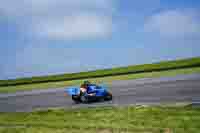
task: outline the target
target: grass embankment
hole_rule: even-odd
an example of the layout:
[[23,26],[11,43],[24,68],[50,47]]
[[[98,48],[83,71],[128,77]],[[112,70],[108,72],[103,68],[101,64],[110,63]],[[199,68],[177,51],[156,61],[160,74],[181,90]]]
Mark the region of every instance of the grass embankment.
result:
[[[125,80],[143,78],[159,77],[166,76],[173,76],[183,74],[185,74],[200,73],[200,65],[199,67],[195,67],[187,68],[177,69],[158,71],[149,72],[137,73],[123,75],[113,76],[109,76],[97,78],[88,78],[84,79],[85,80],[89,80],[96,83],[105,83],[109,85],[110,82],[116,80]],[[81,81],[82,83],[83,81],[83,79],[79,79],[81,80],[62,81],[52,82],[42,83],[32,84],[28,84],[12,86],[4,86],[0,87],[0,93],[8,93],[12,92],[29,90],[38,89],[57,88],[69,86],[74,85],[80,85]],[[193,62],[195,60],[196,64],[200,59],[200,58],[194,58],[196,59],[192,59]],[[190,60],[189,60],[190,63],[191,60]],[[187,64],[188,62],[187,63],[184,64]]]
[[180,133],[198,133],[200,130],[200,108],[184,107],[139,107],[141,108],[133,107],[118,107],[120,108],[112,107],[106,107],[102,108],[81,109],[77,110],[75,109],[65,110],[64,109],[56,110],[40,111],[29,113],[0,113],[0,132],[3,133],[41,133],[72,133],[70,132],[77,133],[92,133],[96,132],[100,133],[123,132],[132,132],[161,133],[159,132],[169,133],[173,132]]
[[[200,73],[200,67],[197,67],[195,68],[179,69],[175,70],[171,70],[159,72],[140,73],[136,74],[131,74],[119,76],[112,76],[100,78],[87,79],[85,80],[89,80],[95,83],[103,83],[109,85],[112,81],[117,80],[127,80],[131,79],[148,78],[156,77],[169,76],[173,76],[183,74],[185,74]],[[20,85],[14,86],[10,86],[0,87],[0,93],[10,93],[18,91],[24,91],[40,89],[58,88],[63,87],[71,86],[75,85],[79,85],[84,81],[82,80],[71,80],[73,81],[69,81],[51,82],[46,83],[30,84]]]
[[168,61],[157,63],[152,64],[148,64],[132,66],[124,67],[109,69],[92,71],[88,72],[84,72],[68,74],[58,75],[48,76],[38,77],[26,78],[11,80],[0,80],[0,86],[5,86],[20,85],[38,83],[42,83],[60,81],[65,81],[78,80],[88,78],[95,78],[109,76],[114,76],[131,74],[142,73],[150,72],[163,71],[175,69],[179,69],[195,67],[200,67],[200,57],[196,57],[196,58],[185,59],[172,61]]

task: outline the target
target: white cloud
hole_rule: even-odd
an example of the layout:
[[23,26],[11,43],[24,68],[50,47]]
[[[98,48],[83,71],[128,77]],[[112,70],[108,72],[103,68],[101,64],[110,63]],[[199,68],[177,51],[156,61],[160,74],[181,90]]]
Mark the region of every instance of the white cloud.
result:
[[156,14],[150,17],[145,24],[144,29],[147,32],[151,32],[158,33],[163,37],[170,37],[174,38],[178,37],[199,36],[200,34],[200,20],[198,14],[198,12],[193,10],[167,10],[169,11],[164,11]]
[[58,0],[60,1],[52,0],[30,0],[16,1],[9,0],[5,1],[1,1],[0,8],[0,12],[15,21],[22,32],[25,34],[29,33],[29,35],[33,35],[37,37],[42,37],[50,39],[64,39],[64,40],[92,38],[105,37],[109,36],[112,32],[112,13],[114,8],[114,4],[112,0]]
[[37,24],[35,24],[35,27],[33,27],[34,32],[40,36],[43,37],[48,37],[58,39],[66,39],[73,40],[78,38],[81,39],[87,39],[93,37],[93,38],[98,37],[106,37],[110,35],[112,30],[112,21],[110,17],[103,16],[91,14],[78,14],[80,15],[67,16],[63,18],[55,19],[51,20],[51,19],[47,21],[43,21]]

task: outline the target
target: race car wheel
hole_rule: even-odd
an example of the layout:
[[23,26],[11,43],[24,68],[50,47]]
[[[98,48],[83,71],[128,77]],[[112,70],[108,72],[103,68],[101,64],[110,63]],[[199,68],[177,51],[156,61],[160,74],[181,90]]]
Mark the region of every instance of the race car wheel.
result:
[[81,96],[80,97],[81,102],[86,103],[88,103],[88,98],[83,95]]
[[110,93],[109,92],[105,98],[105,100],[112,100],[112,94]]
[[78,96],[74,96],[73,94],[72,99],[77,105],[80,101]]

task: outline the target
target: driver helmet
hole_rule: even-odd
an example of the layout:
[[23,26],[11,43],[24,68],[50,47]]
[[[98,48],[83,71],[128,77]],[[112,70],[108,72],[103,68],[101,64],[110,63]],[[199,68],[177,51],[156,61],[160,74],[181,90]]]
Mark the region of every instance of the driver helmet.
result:
[[84,84],[87,85],[92,84],[88,81],[84,81]]

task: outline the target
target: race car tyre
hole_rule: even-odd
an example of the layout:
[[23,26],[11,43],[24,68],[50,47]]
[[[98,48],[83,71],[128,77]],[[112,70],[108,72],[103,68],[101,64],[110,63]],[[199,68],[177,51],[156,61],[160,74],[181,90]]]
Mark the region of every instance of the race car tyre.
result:
[[81,95],[80,98],[81,102],[84,103],[88,103],[88,98],[83,95]]
[[78,97],[73,95],[72,98],[72,99],[76,105],[77,104],[81,102],[80,101]]
[[75,104],[79,104],[80,102],[76,100],[73,100]]
[[112,94],[108,93],[106,97],[105,96],[105,100],[112,100]]

